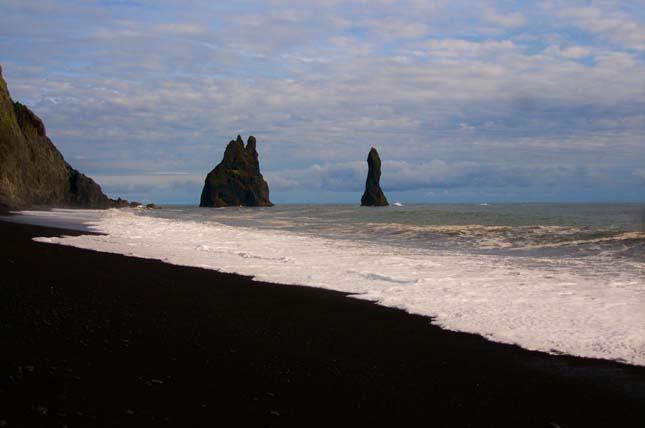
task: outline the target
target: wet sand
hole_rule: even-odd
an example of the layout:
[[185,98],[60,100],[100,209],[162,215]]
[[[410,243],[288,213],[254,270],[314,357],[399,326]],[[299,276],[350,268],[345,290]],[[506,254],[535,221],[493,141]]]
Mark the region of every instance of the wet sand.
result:
[[318,426],[387,427],[417,426],[446,427],[645,427],[645,369],[611,362],[540,353],[487,341],[476,335],[449,332],[432,325],[430,319],[351,298],[342,293],[311,288],[260,283],[246,277],[140,259],[33,242],[32,237],[79,233],[74,231],[0,222],[0,427],[202,427],[209,426],[314,427]]

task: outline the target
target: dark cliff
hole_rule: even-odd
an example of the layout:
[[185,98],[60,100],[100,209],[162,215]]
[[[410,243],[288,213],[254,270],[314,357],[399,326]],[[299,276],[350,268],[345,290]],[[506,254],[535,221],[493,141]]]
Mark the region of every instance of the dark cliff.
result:
[[249,206],[273,206],[269,198],[269,188],[260,171],[258,156],[256,149],[256,139],[250,135],[245,148],[242,138],[238,135],[236,140],[230,141],[226,148],[222,161],[207,175],[201,196],[200,207]]
[[42,120],[27,107],[11,99],[9,92],[0,67],[0,208],[9,209],[25,208],[34,206],[84,208],[110,208],[114,203],[101,190],[100,186],[91,179],[70,166],[48,137]]
[[369,169],[365,187],[365,191],[361,199],[361,206],[388,206],[389,204],[380,186],[381,168],[381,161],[378,153],[375,148],[371,148],[367,160]]

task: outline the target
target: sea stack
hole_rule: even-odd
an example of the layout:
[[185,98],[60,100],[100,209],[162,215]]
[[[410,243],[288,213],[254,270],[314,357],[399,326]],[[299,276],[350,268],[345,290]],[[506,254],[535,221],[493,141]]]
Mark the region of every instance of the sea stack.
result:
[[2,69],[0,66],[0,210],[40,207],[105,208],[111,207],[113,202],[102,191],[99,185],[91,179],[70,166],[47,136],[43,121],[27,107],[11,99],[6,83],[2,76]]
[[201,196],[200,207],[214,207],[237,206],[257,207],[273,205],[269,199],[269,188],[260,171],[258,156],[255,137],[250,136],[245,147],[242,138],[238,135],[236,140],[232,140],[228,143],[222,160],[206,177],[204,186]]
[[369,169],[365,187],[365,191],[361,199],[361,206],[388,206],[389,204],[380,186],[381,168],[381,161],[378,153],[375,148],[371,148],[367,160]]

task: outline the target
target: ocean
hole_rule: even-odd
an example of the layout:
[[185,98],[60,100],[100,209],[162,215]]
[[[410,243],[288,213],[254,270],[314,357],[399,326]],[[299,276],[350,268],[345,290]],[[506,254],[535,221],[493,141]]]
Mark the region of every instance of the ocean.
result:
[[381,305],[431,317],[434,323],[447,329],[479,334],[493,341],[516,344],[527,349],[612,360],[645,366],[645,204],[426,204],[375,208],[346,205],[282,205],[269,208],[237,208],[203,209],[192,206],[168,206],[158,210],[141,209],[24,211],[15,220],[99,232],[105,235],[36,239],[37,241],[155,259],[171,263],[250,275],[261,281],[334,289]]

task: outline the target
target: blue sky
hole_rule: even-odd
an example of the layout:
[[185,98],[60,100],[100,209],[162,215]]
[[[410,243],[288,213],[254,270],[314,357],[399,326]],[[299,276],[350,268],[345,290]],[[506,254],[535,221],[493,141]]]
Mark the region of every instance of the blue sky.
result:
[[238,134],[257,136],[262,168],[274,202],[358,202],[363,189],[370,146],[379,149],[383,163],[382,185],[390,200],[406,202],[645,201],[645,1],[549,1],[295,0],[218,2],[195,0],[0,0],[0,61],[13,98],[26,104],[45,120],[49,135],[71,164],[96,179],[108,194],[142,201],[197,203],[205,174],[220,161],[226,143]]

